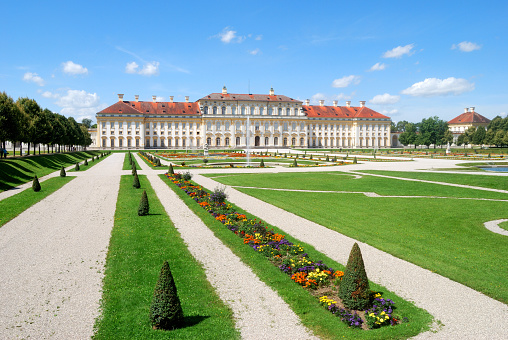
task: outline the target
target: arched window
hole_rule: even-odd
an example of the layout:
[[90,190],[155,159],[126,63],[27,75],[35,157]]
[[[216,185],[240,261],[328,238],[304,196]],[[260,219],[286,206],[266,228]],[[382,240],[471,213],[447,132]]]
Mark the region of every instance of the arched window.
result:
[[241,124],[238,120],[236,123],[236,130],[238,130],[238,132],[241,128]]
[[265,146],[268,146],[269,142],[269,137],[265,137]]
[[229,139],[227,136],[225,139],[225,146],[229,146]]
[[216,146],[220,146],[220,139],[218,136],[216,139]]
[[296,126],[297,126],[295,122],[293,122],[292,125],[292,130],[295,131],[296,130]]
[[286,122],[284,122],[283,129],[283,131],[288,131],[288,123]]
[[226,122],[225,125],[225,130],[228,131],[230,130],[230,122]]
[[279,126],[278,122],[275,122],[274,125],[274,132],[278,131],[279,127]]
[[204,106],[204,114],[208,114],[208,106]]
[[146,138],[145,147],[150,147],[150,141],[151,140],[147,139]]
[[260,129],[260,124],[261,123],[257,122],[255,124],[255,131],[259,131]]
[[216,115],[217,113],[217,108],[215,105],[213,108],[213,114]]
[[211,138],[209,137],[208,136],[207,140],[206,140],[208,145],[210,146],[211,144]]
[[290,108],[286,108],[286,115],[289,116],[290,114]]
[[273,107],[269,107],[268,111],[268,115],[273,115]]
[[106,147],[106,139],[102,139],[102,147]]
[[287,141],[288,141],[286,137],[284,137],[283,140],[283,146],[287,146]]
[[250,114],[252,115],[256,114],[256,111],[254,106],[253,105],[250,109]]
[[278,115],[282,115],[282,108],[278,108]]
[[265,132],[269,131],[269,123],[267,122],[265,122]]
[[244,115],[245,115],[246,111],[245,113],[246,109],[245,106],[242,106],[241,109],[241,114]]
[[221,127],[221,123],[219,122],[217,122],[216,125],[216,131],[220,131]]
[[293,147],[296,143],[296,138],[292,138],[292,141],[291,142]]
[[222,109],[222,114],[225,115],[226,113],[226,107],[224,106],[222,106],[221,111]]
[[240,137],[236,137],[236,144],[237,146],[240,145]]
[[235,115],[236,113],[236,108],[237,107],[233,106],[231,108],[232,115]]
[[300,146],[304,146],[304,138],[300,138]]
[[154,139],[153,146],[156,147],[157,147],[157,139]]
[[262,115],[264,114],[264,107],[260,106],[262,107],[259,107],[259,114]]
[[211,130],[212,126],[212,124],[209,120],[209,122],[207,122],[207,130]]
[[274,145],[277,146],[278,144],[278,137],[274,137]]

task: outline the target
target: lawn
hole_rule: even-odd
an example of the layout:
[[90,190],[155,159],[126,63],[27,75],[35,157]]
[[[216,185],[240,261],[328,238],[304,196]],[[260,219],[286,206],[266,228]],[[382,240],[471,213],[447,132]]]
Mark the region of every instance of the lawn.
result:
[[412,172],[384,171],[372,170],[370,171],[360,171],[362,172],[396,177],[417,179],[458,184],[505,190],[508,190],[508,176],[480,175],[454,174],[442,173]]
[[35,174],[40,178],[54,171],[59,170],[62,166],[67,167],[86,159],[101,153],[94,151],[87,151],[85,152],[77,152],[25,157],[11,158],[0,160],[0,173],[2,174],[0,180],[0,191],[4,191],[12,188],[32,180]]
[[[236,339],[240,336],[235,328],[232,313],[218,297],[206,278],[203,268],[192,256],[158,200],[146,177],[139,175],[141,189],[133,189],[131,175],[122,176],[115,217],[115,222],[110,241],[106,262],[103,295],[101,302],[102,315],[98,319],[95,326],[96,332],[94,339]],[[164,260],[168,261],[177,287],[185,318],[185,327],[171,331],[153,330],[150,324],[149,311],[155,285]],[[143,188],[147,191],[150,207],[150,215],[141,217],[136,215]]]
[[0,209],[1,213],[0,218],[0,227],[20,214],[30,207],[48,196],[76,177],[52,177],[40,183],[42,189],[38,192],[34,192],[31,187],[12,196],[4,199],[0,201]]
[[[433,271],[475,289],[504,303],[508,303],[508,260],[508,237],[488,231],[482,224],[487,221],[505,218],[508,202],[422,198],[370,198],[360,194],[352,194],[280,191],[238,188],[243,192],[289,211],[422,267]],[[340,180],[350,176],[312,173],[286,174],[247,174],[216,178],[219,182],[230,185],[243,185],[275,188],[361,191],[366,190],[394,194],[409,185],[410,190],[403,190],[402,195],[408,194],[425,195],[433,192],[431,188],[439,189],[437,185],[380,178],[366,177],[359,179]],[[467,197],[467,194],[477,192],[473,197],[480,197],[491,194],[473,189],[452,188],[456,197]],[[451,194],[450,187],[442,187],[438,195]]]
[[[265,256],[244,244],[243,239],[234,234],[199,205],[182,190],[175,185],[163,175],[159,175],[189,207],[213,232],[217,237],[239,257],[244,263],[248,265],[259,278],[278,293],[299,317],[304,325],[310,329],[317,335],[325,339],[336,339],[340,338],[359,339],[404,339],[418,334],[428,329],[433,318],[428,313],[388,291],[383,287],[371,282],[370,286],[372,290],[383,292],[383,297],[392,299],[396,303],[397,311],[408,318],[410,322],[401,324],[395,327],[384,327],[374,330],[364,331],[346,326],[335,316],[319,305],[318,299],[310,294],[299,285],[294,282],[276,266],[272,265]],[[315,250],[315,248],[286,234],[286,240],[301,245],[312,259],[320,260],[337,270],[344,270],[344,266]],[[232,204],[233,210],[244,215],[251,219],[257,218]],[[267,224],[267,227],[277,233],[285,234],[282,230]]]

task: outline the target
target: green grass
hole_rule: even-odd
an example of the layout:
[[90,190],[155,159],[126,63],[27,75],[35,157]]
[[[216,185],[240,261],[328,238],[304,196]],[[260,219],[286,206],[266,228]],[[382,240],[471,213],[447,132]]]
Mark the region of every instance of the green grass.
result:
[[[107,255],[102,302],[102,314],[96,322],[94,339],[236,339],[240,336],[235,329],[231,311],[224,305],[206,279],[203,268],[192,256],[158,200],[146,177],[139,175],[141,189],[133,189],[132,184],[132,176],[122,176],[115,217],[115,224],[113,228]],[[154,288],[164,260],[169,262],[181,302],[185,317],[185,327],[173,331],[152,330],[149,318],[149,311]],[[139,217],[137,211],[143,188],[147,191],[150,207],[150,215]]]
[[[379,249],[468,286],[504,303],[508,303],[508,260],[508,237],[488,231],[482,224],[487,221],[506,218],[508,203],[487,201],[420,198],[370,198],[360,194],[318,193],[294,192],[238,188],[242,192],[248,194],[355,239],[369,244]],[[370,177],[354,180],[337,180],[338,184],[330,183],[330,174],[281,174],[238,175],[216,178],[219,182],[230,185],[245,185],[265,187],[287,187],[304,189],[330,187],[328,191],[341,185],[349,190],[365,188],[364,180],[372,186],[371,190],[377,191],[391,186],[394,182],[389,179],[377,178],[375,182],[371,182]],[[428,192],[427,184],[414,182],[413,194],[424,194]],[[462,195],[461,188],[453,188]]]
[[[383,297],[392,299],[397,305],[397,312],[409,318],[410,322],[393,327],[388,327],[367,331],[349,328],[319,304],[318,299],[310,294],[299,285],[291,281],[289,277],[272,264],[262,255],[243,243],[243,239],[234,234],[181,190],[168,180],[164,175],[159,175],[204,223],[212,230],[214,234],[240,258],[260,279],[277,292],[300,318],[305,326],[312,330],[315,334],[324,339],[406,339],[428,329],[433,317],[425,311],[419,308],[388,291],[384,287],[371,283],[371,289],[383,292]],[[344,266],[324,255],[308,244],[302,242],[286,234],[286,240],[302,245],[311,258],[320,260],[337,270],[343,270]],[[256,217],[233,205],[236,212],[246,214],[248,218],[256,218]],[[282,230],[269,225],[277,233],[285,234]],[[245,291],[248,293],[248,286]]]
[[[437,184],[408,181],[384,178],[366,175],[359,179],[355,179],[353,175],[341,172],[320,172],[319,174],[315,173],[291,173],[269,174],[236,174],[219,178],[220,182],[227,185],[248,186],[267,188],[294,189],[334,191],[361,192],[374,192],[380,195],[396,196],[400,195],[407,196],[432,196],[465,198],[463,197],[498,199],[508,199],[508,194],[478,190],[474,189],[445,186]],[[206,177],[223,176],[225,174],[207,174]]]
[[35,193],[31,187],[24,190],[14,195],[0,201],[0,209],[1,213],[0,218],[0,227],[20,214],[30,207],[48,196],[76,177],[56,177],[50,178],[40,183],[41,187],[41,191]]
[[360,171],[362,172],[397,177],[417,179],[449,183],[467,185],[504,190],[508,190],[508,176],[477,175],[457,174],[452,174],[442,173],[442,174],[418,172],[409,172],[387,171],[369,170],[371,171]]
[[[122,170],[132,170],[131,163],[129,159],[128,155],[126,152],[123,164]],[[136,164],[136,169],[139,170],[140,170],[140,167],[134,156],[135,153],[131,153],[132,157],[132,161]]]
[[504,221],[506,222],[503,222],[497,225],[499,226],[499,227],[503,229],[508,230],[508,221]]
[[[90,157],[88,160],[88,165],[80,164],[80,172],[85,171],[89,169],[95,165],[102,161],[110,155],[111,154],[108,154],[98,159],[96,159],[92,162]],[[74,172],[76,171],[74,167],[67,172]]]
[[0,160],[0,173],[2,174],[0,180],[0,191],[4,191],[20,185],[32,180],[35,174],[40,178],[56,170],[60,170],[62,166],[67,167],[83,160],[99,154],[99,152],[93,151],[87,151],[85,152],[77,152],[56,154],[24,157],[20,158],[10,158]]

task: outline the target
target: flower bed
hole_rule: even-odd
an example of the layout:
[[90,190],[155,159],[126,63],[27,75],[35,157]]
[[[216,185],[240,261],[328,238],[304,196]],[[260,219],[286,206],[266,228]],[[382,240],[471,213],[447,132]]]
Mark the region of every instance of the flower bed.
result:
[[183,178],[178,172],[173,175],[166,173],[166,177],[212,215],[227,228],[243,239],[243,243],[249,246],[266,257],[292,280],[317,297],[322,305],[350,327],[356,327],[366,329],[372,329],[387,325],[397,325],[401,319],[393,313],[395,309],[393,301],[381,298],[381,294],[377,292],[371,292],[371,308],[365,311],[352,311],[345,309],[338,295],[338,291],[344,272],[335,270],[321,261],[310,258],[301,245],[293,243],[285,239],[285,235],[278,234],[271,230],[261,221],[249,218],[244,214],[235,211],[231,205],[226,200],[226,195],[223,189],[217,189],[211,193]]

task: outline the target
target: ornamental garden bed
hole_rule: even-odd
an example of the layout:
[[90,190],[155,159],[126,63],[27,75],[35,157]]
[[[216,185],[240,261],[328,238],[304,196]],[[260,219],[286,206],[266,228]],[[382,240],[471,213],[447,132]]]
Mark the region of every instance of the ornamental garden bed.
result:
[[[363,297],[365,301],[364,308],[345,308],[350,304],[349,299],[343,300],[338,296],[345,296],[340,290],[344,277],[348,278],[354,271],[348,269],[352,254],[345,272],[341,270],[335,270],[321,261],[313,259],[300,244],[288,241],[285,236],[270,229],[261,221],[248,217],[244,214],[236,211],[231,204],[225,201],[226,197],[224,190],[219,188],[210,193],[192,182],[184,179],[181,174],[165,174],[168,179],[182,190],[198,204],[233,233],[243,239],[243,244],[250,246],[253,250],[263,255],[290,279],[317,298],[322,306],[338,317],[351,328],[371,329],[397,325],[404,322],[409,322],[409,319],[399,315],[394,302],[390,299],[382,298],[383,293],[378,291],[369,291],[367,282],[367,289]],[[358,298],[352,292],[353,300]]]

